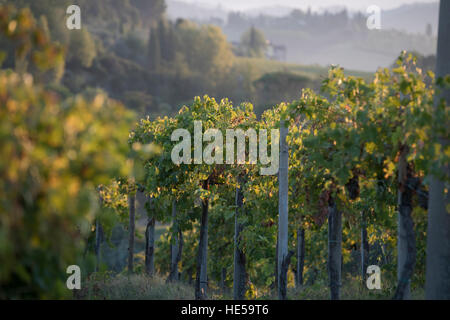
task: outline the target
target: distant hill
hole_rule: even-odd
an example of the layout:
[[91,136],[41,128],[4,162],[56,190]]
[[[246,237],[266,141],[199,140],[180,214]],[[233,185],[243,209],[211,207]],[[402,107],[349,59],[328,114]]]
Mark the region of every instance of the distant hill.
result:
[[208,21],[215,18],[218,18],[226,21],[228,13],[225,9],[217,6],[208,6],[204,4],[189,3],[181,1],[175,0],[166,0],[167,8],[166,12],[169,18],[172,19],[182,18],[187,19],[202,21]]
[[[230,41],[238,41],[243,33],[252,25],[261,30],[269,41],[277,45],[285,46],[287,50],[287,62],[304,65],[311,65],[315,64],[325,66],[332,64],[337,64],[349,69],[373,72],[379,67],[388,67],[394,62],[402,50],[415,51],[423,55],[435,54],[436,48],[436,33],[438,22],[438,2],[432,3],[419,3],[404,5],[394,9],[383,11],[381,18],[382,30],[374,30],[370,31],[366,28],[365,17],[356,12],[348,12],[349,19],[341,14],[343,7],[333,7],[327,8],[328,14],[324,14],[325,8],[318,13],[310,16],[310,20],[306,20],[302,14],[292,14],[292,8],[283,5],[259,8],[243,11],[231,24],[227,22],[229,11],[225,8],[205,5],[198,3],[188,3],[181,0],[167,0],[169,17],[173,19],[179,17],[191,19],[204,23],[213,23],[221,26]],[[432,35],[428,36],[425,31],[429,23],[432,27]],[[349,24],[340,23],[346,19]]]
[[257,8],[250,10],[246,10],[244,13],[250,16],[255,16],[264,15],[276,17],[281,17],[289,15],[294,9],[295,8],[285,6],[277,5],[275,6],[269,6]]
[[434,3],[419,3],[404,5],[395,9],[383,12],[382,17],[382,25],[383,29],[395,29],[410,33],[425,33],[426,27],[429,22],[432,25],[433,35],[436,36],[436,31],[438,27],[439,3],[437,1]]
[[[438,0],[434,3],[421,3],[420,0],[416,3],[404,5],[392,10],[383,11],[382,16],[382,23],[383,29],[394,29],[410,33],[425,33],[427,24],[430,23],[435,34],[437,29],[439,5]],[[212,5],[209,6],[203,3],[188,3],[181,0],[166,0],[168,16],[172,19],[183,18],[204,21],[208,21],[212,18],[219,18],[226,21],[229,11],[225,8]],[[243,11],[244,14],[254,17],[261,15],[280,17],[289,15],[294,8],[287,6],[277,5],[275,6],[265,6],[249,10]],[[332,7],[325,10],[331,12],[336,12],[344,7]]]

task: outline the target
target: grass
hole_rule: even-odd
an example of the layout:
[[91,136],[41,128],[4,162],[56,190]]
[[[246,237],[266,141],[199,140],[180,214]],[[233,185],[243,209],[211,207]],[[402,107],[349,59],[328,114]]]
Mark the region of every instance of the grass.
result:
[[[92,274],[88,280],[84,282],[84,288],[77,294],[76,299],[87,300],[194,300],[194,287],[185,283],[180,282],[174,283],[166,283],[165,278],[159,275],[152,277],[140,274],[131,275],[121,274],[114,276],[109,273],[100,273],[96,274]],[[388,285],[379,290],[368,290],[361,282],[359,277],[355,277],[345,279],[341,288],[341,300],[391,300],[395,289],[393,285]],[[304,286],[299,289],[288,287],[287,295],[289,300],[329,300],[329,289],[325,280],[318,280],[314,285]],[[228,288],[226,293],[222,293],[218,288],[209,288],[209,297],[213,300],[232,300],[232,288]],[[276,291],[260,291],[255,300],[276,300],[278,297]],[[412,292],[412,300],[420,300],[424,299],[424,292],[423,288],[415,288]]]
[[[329,66],[310,65],[303,65],[288,63],[272,60],[252,58],[238,57],[236,63],[240,70],[242,70],[251,67],[254,73],[254,77],[257,79],[264,75],[264,74],[276,72],[289,72],[308,77],[314,80],[322,79],[328,75]],[[373,77],[373,73],[345,69],[346,75],[360,77],[367,81]]]
[[[360,282],[360,278],[356,278],[351,281],[345,281],[340,289],[341,300],[391,300],[395,292],[395,287],[391,286],[383,288],[380,290],[368,290],[367,287]],[[289,299],[298,300],[328,300],[330,297],[329,289],[325,283],[317,283],[317,284],[299,289],[293,289],[288,290],[288,295]],[[411,300],[420,300],[424,299],[424,293],[423,289],[416,289],[411,292]]]
[[123,274],[115,276],[111,276],[107,274],[93,274],[86,282],[85,288],[82,288],[76,298],[83,300],[190,300],[194,299],[194,288],[181,283],[166,283],[164,279],[157,276],[153,277],[149,277],[145,275],[134,275],[128,276]]

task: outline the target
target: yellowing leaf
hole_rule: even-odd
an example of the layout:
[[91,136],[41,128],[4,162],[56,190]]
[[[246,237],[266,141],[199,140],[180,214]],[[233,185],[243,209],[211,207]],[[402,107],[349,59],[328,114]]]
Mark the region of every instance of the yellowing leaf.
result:
[[387,178],[393,175],[394,172],[396,167],[394,163],[393,162],[389,160],[385,160],[385,168],[383,170],[385,173],[385,178]]
[[366,143],[365,147],[366,151],[370,154],[373,154],[376,148],[376,144],[373,142],[369,142],[367,143]]

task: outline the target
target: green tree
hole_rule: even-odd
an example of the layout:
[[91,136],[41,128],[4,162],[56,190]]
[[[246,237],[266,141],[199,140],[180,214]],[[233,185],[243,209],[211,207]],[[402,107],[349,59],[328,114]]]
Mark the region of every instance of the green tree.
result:
[[158,28],[151,28],[150,31],[149,41],[148,52],[148,59],[149,67],[150,71],[155,72],[156,72],[161,69],[161,49],[160,32],[158,32]]
[[30,76],[21,77],[14,73],[6,74],[1,72],[0,81],[4,83],[1,104],[7,107],[0,114],[3,163],[0,171],[3,208],[0,213],[2,237],[0,255],[3,262],[0,279],[1,293],[9,298],[49,298],[67,294],[64,288],[65,268],[72,264],[81,264],[82,245],[90,230],[89,226],[97,211],[95,185],[106,182],[115,175],[126,173],[123,144],[132,118],[124,108],[100,96],[93,101],[86,101],[81,98],[59,101],[38,86],[32,86]]
[[192,73],[199,74],[207,78],[214,83],[230,70],[233,63],[234,56],[232,52],[231,47],[227,41],[226,37],[223,33],[220,28],[211,25],[199,26],[194,23],[188,21],[184,21],[177,24],[176,31],[177,43],[176,52],[180,52],[189,68]]
[[138,9],[144,26],[148,27],[161,18],[164,13],[166,9],[166,5],[164,0],[131,0],[131,4]]
[[91,35],[87,29],[83,28],[80,30],[73,30],[70,34],[70,42],[67,51],[67,59],[69,63],[74,63],[83,67],[90,68],[96,56],[96,46],[94,41]]
[[[2,264],[0,275],[1,298],[59,298],[72,294],[65,288],[66,268],[70,265],[77,264],[88,267],[82,257],[83,245],[90,232],[90,227],[98,212],[98,204],[95,186],[106,182],[116,175],[126,175],[128,170],[125,164],[127,150],[126,137],[134,116],[122,106],[97,93],[91,98],[75,97],[62,101],[51,92],[46,91],[40,83],[35,83],[31,74],[0,70],[1,91],[0,98],[0,134],[2,159],[0,166],[0,200],[2,204],[0,212],[0,257]],[[16,57],[23,60],[27,59],[30,67],[46,70],[54,68],[59,62],[60,47],[50,42],[36,25],[28,10],[17,11],[11,7],[0,6],[0,32],[17,45]]]
[[259,30],[252,26],[248,31],[243,34],[241,38],[241,45],[245,56],[250,57],[261,58],[265,57],[265,53],[267,46],[267,42],[265,37],[263,33]]

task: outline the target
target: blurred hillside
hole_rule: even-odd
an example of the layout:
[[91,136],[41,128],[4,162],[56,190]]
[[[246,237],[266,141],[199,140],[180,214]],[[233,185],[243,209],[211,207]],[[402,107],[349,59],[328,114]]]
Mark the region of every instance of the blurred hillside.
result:
[[[38,2],[30,0],[0,0],[0,4],[12,4],[20,8],[28,7],[39,25],[53,41],[60,43],[65,49],[65,61],[54,75],[46,79],[47,85],[64,98],[93,89],[103,90],[111,97],[119,101],[142,116],[169,115],[196,96],[210,95],[220,99],[226,97],[237,103],[251,101],[259,114],[274,103],[299,96],[301,89],[307,86],[318,88],[320,81],[327,73],[326,67],[291,65],[264,59],[266,47],[265,35],[258,31],[260,43],[254,43],[250,34],[245,48],[241,47],[241,38],[237,43],[238,48],[233,44],[221,28],[212,24],[199,24],[186,20],[171,20],[167,18],[165,2],[161,0],[130,0],[118,2],[111,0],[96,2],[83,0],[71,1],[42,0]],[[72,3],[81,7],[82,30],[68,30],[66,26],[66,9]],[[17,68],[17,63],[11,54],[3,63],[2,68]],[[296,80],[289,86],[282,85],[286,79]],[[266,98],[268,84],[273,96]],[[246,53],[238,53],[236,49],[245,49]]]
[[[275,103],[292,99],[298,96],[304,87],[318,88],[330,64],[341,64],[350,74],[367,77],[366,71],[371,71],[380,66],[389,67],[402,50],[411,50],[423,55],[434,54],[436,41],[434,34],[410,33],[394,30],[369,31],[365,26],[365,17],[337,9],[330,13],[316,13],[293,10],[286,16],[277,16],[287,9],[273,10],[275,16],[233,13],[216,6],[204,7],[171,0],[130,0],[117,2],[112,0],[92,1],[83,0],[69,1],[42,0],[38,2],[30,0],[0,0],[0,4],[13,4],[19,8],[28,7],[39,24],[48,34],[52,40],[61,43],[66,50],[65,63],[55,75],[47,80],[48,86],[63,97],[93,89],[100,89],[142,116],[155,116],[172,114],[195,96],[211,95],[218,99],[228,97],[236,104],[247,101],[252,102],[258,114]],[[79,4],[82,12],[82,30],[67,30],[66,25],[66,7],[71,4]],[[401,24],[400,16],[416,10],[422,10],[430,13],[420,23],[430,20],[433,24],[433,5],[427,5],[428,11],[419,6],[397,8],[390,13],[389,20]],[[2,68],[15,68],[15,62],[10,56],[3,64]],[[174,18],[180,15],[191,20]]]

